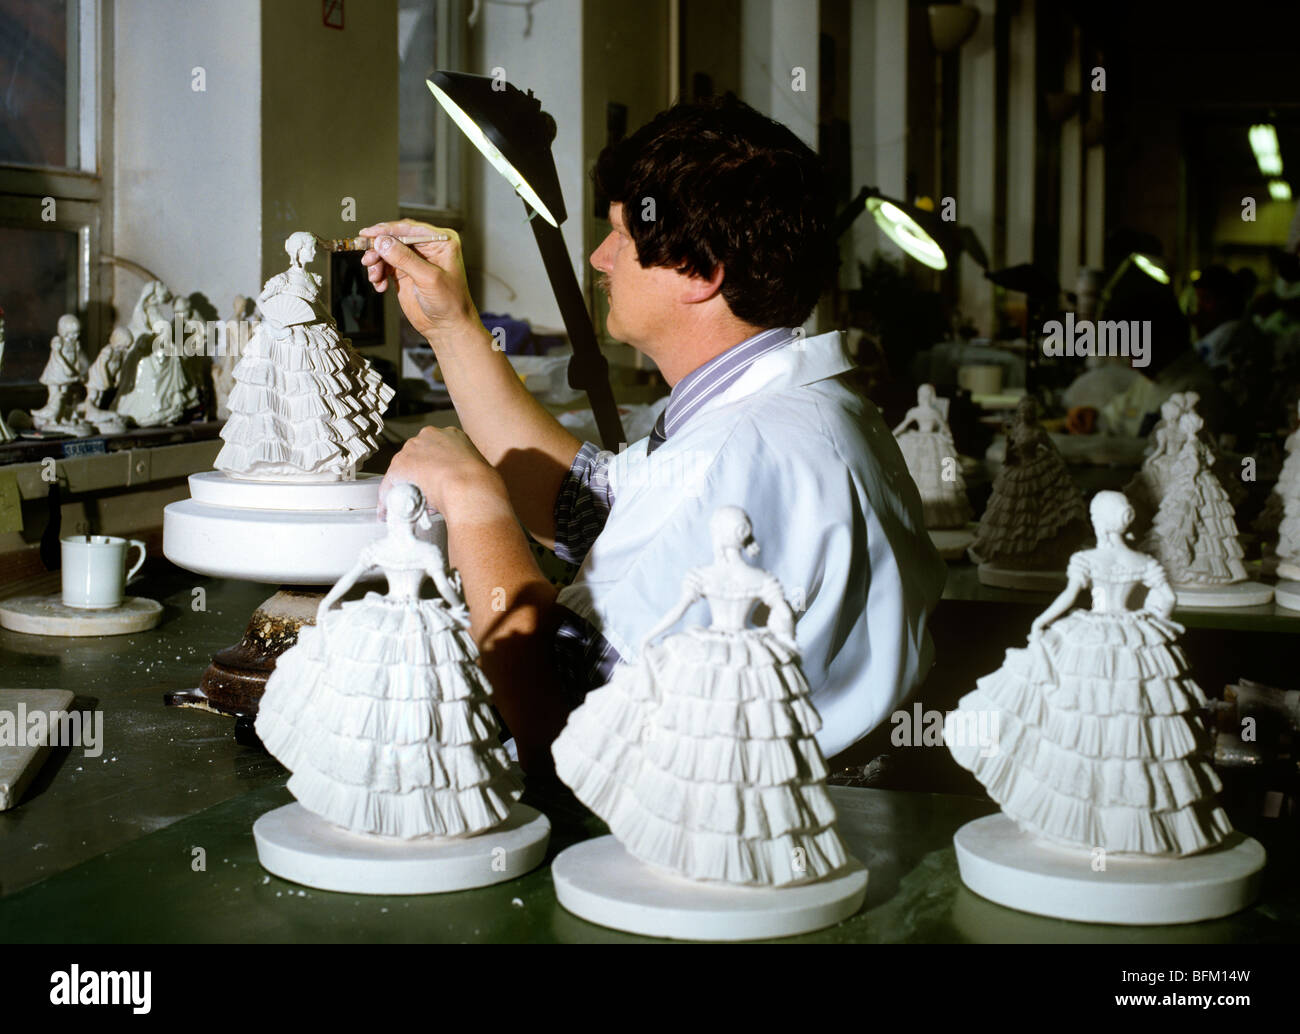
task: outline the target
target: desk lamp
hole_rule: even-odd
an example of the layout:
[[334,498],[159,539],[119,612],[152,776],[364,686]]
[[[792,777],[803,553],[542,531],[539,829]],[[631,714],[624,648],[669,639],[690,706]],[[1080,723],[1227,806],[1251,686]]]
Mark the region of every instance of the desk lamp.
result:
[[493,77],[437,70],[426,84],[448,115],[498,172],[503,175],[523,201],[554,294],[574,352],[567,371],[570,386],[587,394],[604,448],[617,451],[624,437],[608,374],[608,362],[602,354],[559,227],[567,217],[551,147],[557,125],[533,95]]

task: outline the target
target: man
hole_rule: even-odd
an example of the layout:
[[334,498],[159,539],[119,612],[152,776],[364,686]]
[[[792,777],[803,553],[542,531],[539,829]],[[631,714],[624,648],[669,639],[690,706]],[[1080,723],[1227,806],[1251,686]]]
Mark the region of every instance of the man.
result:
[[[434,349],[465,433],[425,429],[394,458],[388,478],[415,481],[447,521],[451,562],[460,570],[486,672],[526,770],[549,767],[549,745],[582,693],[605,682],[617,660],[635,661],[643,637],[677,601],[686,569],[710,561],[709,519],[723,504],[740,506],[750,515],[763,566],[776,574],[799,614],[795,635],[824,725],[818,739],[828,757],[846,748],[883,720],[926,672],[932,657],[925,622],[942,589],[945,571],[924,530],[918,493],[876,408],[849,385],[852,368],[837,332],[806,339],[799,327],[808,317],[834,264],[831,212],[818,157],[787,129],[732,98],[671,108],[601,155],[595,173],[597,192],[609,200],[610,234],[590,258],[609,297],[608,332],[653,358],[673,392],[655,433],[614,456],[571,436],[526,391],[479,321],[466,287],[459,239],[407,249],[391,237],[430,229],[410,223],[382,223],[360,231],[379,240],[363,260],[378,291],[394,278],[403,311]],[[540,541],[581,566],[574,584],[557,594],[538,570],[515,517]],[[708,620],[699,604],[686,621]]]

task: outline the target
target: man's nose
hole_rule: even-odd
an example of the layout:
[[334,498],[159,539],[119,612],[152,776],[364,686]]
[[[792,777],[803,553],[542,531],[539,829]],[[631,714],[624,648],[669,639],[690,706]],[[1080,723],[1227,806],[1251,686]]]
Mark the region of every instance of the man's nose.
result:
[[609,240],[608,235],[599,247],[591,254],[590,261],[593,267],[602,272],[609,272],[609,263],[606,257],[607,247]]

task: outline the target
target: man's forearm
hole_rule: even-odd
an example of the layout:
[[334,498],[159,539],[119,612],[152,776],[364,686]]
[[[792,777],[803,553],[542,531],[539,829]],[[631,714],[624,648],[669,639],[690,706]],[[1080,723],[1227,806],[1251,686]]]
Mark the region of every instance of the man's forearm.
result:
[[464,431],[505,481],[513,508],[532,535],[549,547],[554,545],[554,505],[559,488],[581,444],[527,391],[503,352],[494,348],[491,335],[478,323],[456,334],[442,335],[429,339]]
[[447,521],[450,563],[460,571],[465,598],[471,613],[471,631],[480,651],[482,667],[494,687],[494,701],[515,739],[521,765],[532,775],[544,774],[553,767],[549,747],[568,718],[558,690],[551,646],[556,613],[556,591],[538,568],[522,531],[505,498],[471,490],[462,493],[459,502],[443,513]]

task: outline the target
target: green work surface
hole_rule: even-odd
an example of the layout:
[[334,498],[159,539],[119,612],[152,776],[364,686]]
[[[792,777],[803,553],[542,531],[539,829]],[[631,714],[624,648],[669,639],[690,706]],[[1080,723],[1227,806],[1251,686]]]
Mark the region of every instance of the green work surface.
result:
[[[164,623],[150,633],[95,639],[57,639],[0,631],[0,667],[6,686],[65,687],[78,693],[77,706],[104,710],[104,753],[94,760],[75,747],[56,750],[19,806],[0,815],[0,940],[14,942],[638,942],[644,939],[595,926],[565,912],[556,901],[548,863],[564,847],[605,830],[559,786],[532,784],[524,800],[547,814],[554,827],[547,864],[516,880],[484,889],[420,897],[355,896],[300,887],[266,874],[257,861],[251,826],[261,814],[290,801],[284,769],[259,750],[234,743],[231,720],[203,712],[163,708],[162,693],[194,686],[212,651],[237,640],[250,613],[272,587],[200,578],[161,564],[131,591],[165,602]],[[983,942],[1241,943],[1293,941],[1300,930],[1300,893],[1292,876],[1299,856],[1294,826],[1275,819],[1256,832],[1272,855],[1260,904],[1233,918],[1179,927],[1089,926],[1035,917],[986,902],[961,886],[950,838],[963,823],[992,812],[993,805],[976,797],[833,786],[844,839],[870,870],[867,903],[859,914],[836,927],[793,940],[815,943],[966,941]],[[194,610],[196,588],[205,589],[205,609]]]

